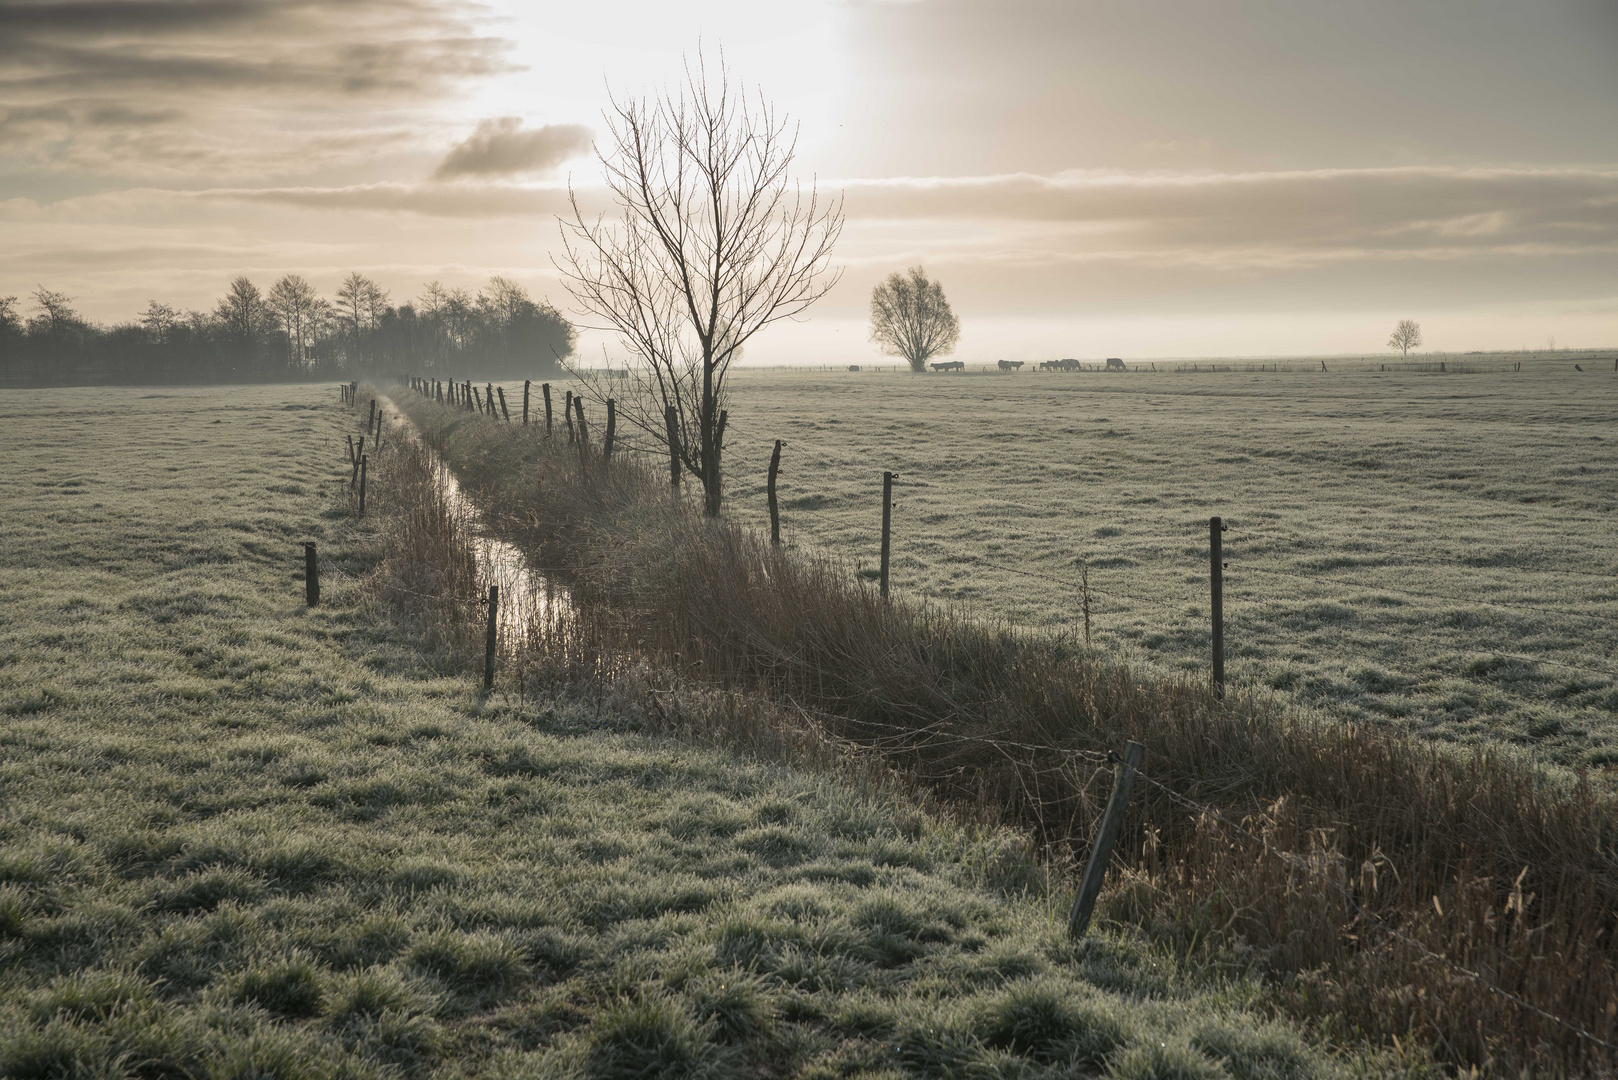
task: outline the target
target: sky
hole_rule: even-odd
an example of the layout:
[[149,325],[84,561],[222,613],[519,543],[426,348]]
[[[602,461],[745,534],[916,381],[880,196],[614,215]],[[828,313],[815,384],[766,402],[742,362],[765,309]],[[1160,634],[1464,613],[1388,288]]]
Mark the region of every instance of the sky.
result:
[[[574,307],[551,260],[570,182],[587,206],[607,209],[592,145],[604,137],[609,95],[654,95],[675,84],[699,49],[791,118],[799,130],[794,176],[845,201],[837,286],[801,320],[772,326],[748,345],[747,363],[875,362],[866,316],[872,287],[889,273],[919,264],[942,283],[962,324],[959,359],[1380,354],[1396,319],[1420,320],[1427,350],[1618,346],[1618,4],[1610,0],[898,0],[493,2],[430,0],[0,0],[0,296],[55,288],[107,323],[134,318],[150,299],[206,311],[240,273],[266,288],[284,272],[301,273],[329,295],[349,270],[372,275],[403,303],[432,280],[474,288],[494,274],[513,277],[570,314]],[[621,355],[611,334],[589,331],[583,347]]]

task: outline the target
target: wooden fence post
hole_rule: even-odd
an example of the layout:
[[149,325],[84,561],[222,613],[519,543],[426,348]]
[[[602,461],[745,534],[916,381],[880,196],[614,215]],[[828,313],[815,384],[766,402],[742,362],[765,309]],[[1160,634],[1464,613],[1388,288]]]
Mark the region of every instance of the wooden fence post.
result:
[[522,412],[522,423],[524,427],[528,426],[530,391],[530,380],[524,380]]
[[358,481],[360,467],[360,463],[364,455],[365,445],[365,437],[362,436],[352,459],[351,482],[351,489],[355,487]]
[[564,406],[564,419],[567,426],[570,445],[576,441],[575,429],[573,419],[573,392],[569,390],[565,393]]
[[316,542],[304,542],[305,556],[306,606],[313,607],[318,605],[320,597],[320,591]]
[[608,471],[615,438],[616,416],[615,399],[609,396],[606,401],[606,410],[607,414],[603,445],[603,460],[602,471],[604,478]]
[[347,443],[347,448],[348,458],[352,463],[355,459],[355,454],[354,443],[351,433],[345,436]]
[[1082,938],[1088,929],[1094,905],[1104,879],[1107,866],[1121,826],[1135,775],[1143,760],[1144,748],[1140,743],[1129,741],[1119,762],[1113,790],[1097,833],[1070,917],[1069,932],[1072,939]]
[[676,407],[672,405],[665,405],[665,422],[670,463],[671,487],[678,492],[681,478],[680,448]]
[[374,426],[376,410],[376,404],[375,399],[371,399],[370,404],[370,410],[367,425],[367,433],[369,434]]
[[486,633],[486,643],[483,688],[485,695],[492,690],[497,640],[499,598],[499,586],[491,584],[488,589],[487,599],[488,613]]
[[780,543],[780,533],[777,494],[777,484],[783,441],[776,439],[774,445],[769,466],[767,482],[767,499],[771,525],[771,543],[777,547]]
[[890,541],[892,498],[892,485],[895,474],[886,470],[883,474],[883,493],[880,562],[880,579],[879,591],[882,598],[887,599],[889,595]]
[[550,383],[545,383],[540,386],[544,404],[545,414],[545,433],[547,439],[552,435],[552,404]]
[[1213,680],[1216,697],[1223,699],[1225,686],[1222,569],[1222,535],[1225,529],[1220,516],[1210,517],[1210,553],[1211,639]]
[[503,387],[497,388],[498,392],[501,411],[504,420],[509,424],[510,420],[509,412],[503,391]]
[[578,427],[578,440],[582,450],[588,443],[587,425],[584,412],[582,395],[575,395],[573,401]]
[[359,485],[358,514],[363,517],[365,507],[367,481],[368,455],[362,455],[360,460],[359,477]]

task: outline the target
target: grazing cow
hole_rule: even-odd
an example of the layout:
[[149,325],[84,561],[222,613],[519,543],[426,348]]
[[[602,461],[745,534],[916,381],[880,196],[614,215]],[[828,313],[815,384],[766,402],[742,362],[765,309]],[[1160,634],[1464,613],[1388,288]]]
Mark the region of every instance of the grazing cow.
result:
[[857,365],[848,365],[848,372],[858,372],[861,370],[861,366],[856,364]]
[[999,370],[1003,372],[1012,372],[1016,371],[1022,367],[1024,363],[1023,361],[1014,361],[1000,360],[996,362]]
[[1106,370],[1117,370],[1121,371],[1126,370],[1122,358],[1106,358],[1105,365]]
[[933,370],[937,372],[958,371],[964,371],[965,365],[964,361],[948,361],[946,362],[935,362],[930,365]]

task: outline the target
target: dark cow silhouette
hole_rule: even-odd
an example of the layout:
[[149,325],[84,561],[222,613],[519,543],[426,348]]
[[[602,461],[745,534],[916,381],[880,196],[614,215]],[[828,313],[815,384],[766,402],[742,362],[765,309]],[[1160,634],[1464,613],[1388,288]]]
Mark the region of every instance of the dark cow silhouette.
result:
[[1111,357],[1106,359],[1105,366],[1107,370],[1126,370],[1122,358]]
[[996,362],[999,370],[1003,372],[1012,372],[1022,368],[1024,361],[1016,361],[1000,360]]
[[964,361],[948,361],[946,362],[935,362],[930,365],[933,370],[938,372],[953,371],[964,371],[965,365]]
[[1044,361],[1040,363],[1040,371],[1078,371],[1081,367],[1081,363],[1078,359],[1065,358],[1060,360]]

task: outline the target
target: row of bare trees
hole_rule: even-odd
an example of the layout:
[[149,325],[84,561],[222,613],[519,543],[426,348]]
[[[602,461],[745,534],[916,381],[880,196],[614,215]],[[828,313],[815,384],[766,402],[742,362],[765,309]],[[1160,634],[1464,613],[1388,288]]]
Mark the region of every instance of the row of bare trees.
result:
[[211,311],[184,310],[154,299],[135,320],[108,327],[90,321],[73,308],[73,297],[42,286],[32,294],[30,312],[14,297],[0,297],[0,382],[13,385],[113,382],[270,381],[413,371],[489,378],[526,377],[559,373],[559,360],[571,354],[577,336],[570,322],[546,302],[536,302],[519,283],[497,275],[477,293],[431,281],[417,300],[393,305],[387,290],[357,271],[346,276],[329,299],[301,275],[287,273],[265,291],[245,276],[237,277]]

